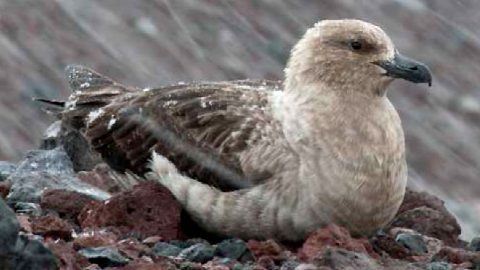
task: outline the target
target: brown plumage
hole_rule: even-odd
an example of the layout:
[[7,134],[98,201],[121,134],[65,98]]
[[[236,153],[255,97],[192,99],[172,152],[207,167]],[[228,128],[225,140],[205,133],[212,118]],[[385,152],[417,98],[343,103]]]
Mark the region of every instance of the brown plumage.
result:
[[[275,238],[283,240],[298,240],[314,229],[331,222],[338,223],[359,234],[369,233],[385,224],[393,217],[403,197],[407,175],[403,132],[398,115],[386,96],[386,86],[396,78],[401,78],[414,82],[432,82],[428,67],[400,55],[387,35],[379,27],[357,20],[339,20],[335,21],[322,21],[309,30],[293,49],[285,73],[285,83],[265,81],[248,81],[184,84],[154,89],[141,89],[126,87],[83,67],[74,66],[67,69],[71,86],[74,91],[62,114],[63,121],[82,130],[91,144],[114,169],[142,174],[147,170],[146,165],[153,150],[152,173],[148,176],[166,185],[198,223],[211,232],[246,238]],[[221,192],[250,185],[254,187],[228,192]]]

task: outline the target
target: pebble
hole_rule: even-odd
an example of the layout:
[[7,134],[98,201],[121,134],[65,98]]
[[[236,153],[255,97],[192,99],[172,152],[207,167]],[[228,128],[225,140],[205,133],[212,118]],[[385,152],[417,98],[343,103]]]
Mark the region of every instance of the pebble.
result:
[[[217,256],[230,258],[231,259],[240,261],[241,258],[248,258],[248,260],[253,260],[253,256],[248,247],[245,241],[244,241],[240,239],[227,239],[217,244],[215,253]],[[245,259],[241,261],[246,261]]]
[[480,251],[480,237],[476,237],[472,239],[469,244],[468,247],[471,251],[476,251],[474,252]]
[[179,257],[193,262],[204,263],[208,262],[209,260],[213,259],[213,258],[215,254],[215,248],[208,244],[200,243],[191,246],[185,249],[180,252]]
[[425,267],[426,270],[451,270],[452,268],[453,267],[449,264],[445,262],[430,262],[432,263],[428,263]]
[[87,258],[90,262],[98,265],[103,268],[108,267],[115,267],[122,266],[128,264],[128,259],[123,256],[116,250],[112,248],[108,247],[94,247],[92,248],[85,248],[78,251],[79,254]]
[[163,242],[157,242],[152,249],[152,252],[157,256],[178,256],[182,250],[182,249],[175,245]]
[[403,233],[399,233],[395,238],[396,242],[402,245],[409,250],[412,255],[423,255],[429,252],[426,244],[424,241],[422,236],[418,234]]
[[14,173],[17,167],[15,164],[8,162],[4,161],[0,161],[0,181],[3,181],[7,179],[10,175]]

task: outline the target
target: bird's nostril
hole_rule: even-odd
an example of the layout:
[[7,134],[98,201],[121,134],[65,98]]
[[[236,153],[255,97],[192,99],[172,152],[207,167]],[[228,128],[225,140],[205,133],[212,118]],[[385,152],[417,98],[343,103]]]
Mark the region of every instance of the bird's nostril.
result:
[[415,71],[419,69],[418,68],[417,66],[413,66],[408,69]]

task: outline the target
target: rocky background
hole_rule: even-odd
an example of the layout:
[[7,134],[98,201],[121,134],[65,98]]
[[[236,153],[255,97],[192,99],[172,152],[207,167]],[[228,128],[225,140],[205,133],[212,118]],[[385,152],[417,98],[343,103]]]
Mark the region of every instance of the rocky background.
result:
[[[87,195],[101,201],[126,187],[109,187],[109,181],[95,173],[95,180],[105,181],[103,189],[97,190],[78,182],[72,187],[69,181],[77,178],[77,170],[91,171],[93,160],[83,160],[84,164],[73,163],[71,168],[56,173],[69,174],[70,178],[55,177],[36,170],[27,151],[40,145],[42,135],[53,119],[41,112],[39,106],[31,101],[31,97],[66,98],[69,93],[64,79],[63,68],[70,63],[84,64],[127,84],[149,87],[172,83],[179,81],[254,78],[282,79],[283,67],[290,48],[309,26],[320,19],[359,18],[378,24],[386,30],[403,53],[426,63],[432,68],[434,79],[432,88],[401,82],[394,83],[389,95],[401,114],[406,132],[410,173],[410,186],[416,190],[427,190],[443,199],[462,226],[462,239],[469,241],[476,235],[480,235],[480,200],[477,195],[480,191],[480,132],[478,123],[480,119],[480,33],[477,28],[480,23],[480,1],[419,0],[365,1],[344,0],[312,1],[304,0],[283,2],[262,0],[228,1],[196,0],[82,0],[26,0],[16,1],[0,0],[0,84],[2,91],[0,98],[0,158],[14,163],[3,163],[7,171],[25,170],[50,180],[29,188],[20,195],[10,192],[9,197],[28,196],[19,202],[33,200],[34,205],[21,205],[14,211],[30,211],[37,208],[40,198],[45,195],[44,188],[91,191]],[[23,183],[35,178],[20,173],[13,177]],[[65,154],[70,155],[81,150],[66,146]],[[49,149],[49,143],[44,141],[43,146]],[[14,181],[9,180],[5,185],[11,185]]]

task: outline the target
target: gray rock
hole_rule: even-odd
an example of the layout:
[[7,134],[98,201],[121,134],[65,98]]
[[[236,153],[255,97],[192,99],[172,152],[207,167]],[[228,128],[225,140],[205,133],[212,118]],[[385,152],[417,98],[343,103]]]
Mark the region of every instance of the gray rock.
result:
[[177,256],[182,250],[182,249],[172,244],[167,243],[163,242],[157,242],[152,249],[152,252],[157,256]]
[[61,146],[51,150],[37,150],[29,152],[23,161],[20,162],[15,172],[7,178],[12,184],[7,200],[10,205],[19,202],[29,202],[38,203],[44,189],[61,189],[79,192],[87,195],[97,200],[104,200],[109,198],[110,194],[79,180],[76,176],[68,156]]
[[205,240],[200,238],[192,238],[184,241],[179,240],[175,240],[169,241],[169,243],[183,249],[193,246],[193,245],[201,243],[209,245],[208,241]]
[[300,262],[293,260],[288,260],[281,264],[280,270],[293,270],[297,269],[298,266],[300,266]]
[[0,265],[2,265],[2,258],[7,255],[13,253],[15,249],[15,244],[17,240],[18,236],[19,229],[19,225],[13,210],[9,208],[5,202],[0,198]]
[[17,169],[13,175],[12,173],[12,177],[19,174],[24,174],[28,172],[36,172],[40,171],[73,176],[75,174],[72,163],[62,146],[51,150],[33,150],[28,152],[25,157],[18,165]]
[[44,270],[57,269],[56,258],[41,242],[29,239],[23,235],[18,236],[19,229],[19,225],[14,213],[1,198],[0,201],[0,269],[37,270]]
[[98,164],[102,162],[100,155],[92,150],[87,141],[79,131],[66,127],[61,125],[61,121],[56,121],[48,127],[44,135],[40,149],[50,150],[59,147],[63,147],[65,151],[72,163],[72,167],[76,172],[81,171],[90,171]]
[[425,270],[449,270],[453,269],[451,265],[445,262],[430,262],[432,263],[428,263],[425,267]]
[[400,233],[395,237],[395,241],[400,244],[407,248],[412,255],[423,255],[429,252],[426,244],[424,241],[422,236],[418,234],[404,233]]
[[96,247],[92,248],[85,248],[78,251],[79,254],[87,258],[90,262],[98,265],[102,268],[109,267],[115,267],[122,266],[128,264],[129,260],[123,256],[116,250],[110,247]]
[[215,248],[208,244],[201,243],[190,246],[190,247],[183,250],[178,256],[189,261],[201,263],[205,263],[212,259],[214,259],[213,258],[215,254]]
[[217,244],[216,248],[215,255],[232,259],[234,260],[243,261],[253,260],[253,256],[248,248],[244,240],[238,239],[227,239]]
[[26,202],[17,202],[13,205],[13,209],[14,209],[16,213],[20,213],[29,215],[30,216],[39,216],[42,214],[42,210],[39,204]]
[[17,165],[16,164],[4,161],[0,161],[0,181],[4,181],[5,180],[13,173],[14,173],[17,167]]
[[480,237],[476,237],[472,239],[469,244],[468,247],[471,251],[480,251]]

